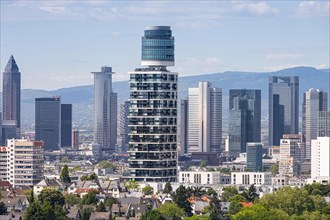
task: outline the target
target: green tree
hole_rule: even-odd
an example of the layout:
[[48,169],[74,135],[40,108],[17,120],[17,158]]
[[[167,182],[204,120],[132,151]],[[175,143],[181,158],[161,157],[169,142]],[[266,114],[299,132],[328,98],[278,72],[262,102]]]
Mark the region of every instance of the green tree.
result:
[[180,185],[173,196],[173,201],[181,208],[183,208],[187,216],[191,216],[192,209],[190,203],[188,202],[188,198],[192,196],[190,189],[188,189],[182,185]]
[[271,194],[267,194],[260,199],[258,203],[268,209],[268,210],[272,208],[275,209],[280,209],[286,212],[289,216],[296,214],[296,215],[300,215],[305,211],[313,211],[315,207],[314,208],[314,203],[313,199],[309,197],[308,193],[305,189],[301,188],[282,187],[279,189]]
[[134,180],[128,180],[130,181],[126,182],[125,186],[127,189],[128,190],[134,191],[138,191],[139,187],[139,184]]
[[317,211],[321,212],[322,213],[323,211],[327,206],[328,205],[326,201],[323,196],[319,195],[313,195],[309,197],[313,200],[314,206],[314,210]]
[[149,210],[145,212],[140,218],[140,220],[165,220],[165,219],[160,213],[158,210]]
[[163,193],[168,194],[172,192],[173,190],[172,186],[170,182],[167,182],[165,185],[163,192]]
[[99,212],[107,212],[105,204],[101,201],[96,207],[96,211]]
[[81,202],[81,198],[74,194],[65,194],[64,196],[65,200],[65,204],[70,205],[76,205],[80,203]]
[[208,164],[209,163],[205,160],[201,160],[200,162],[200,166],[201,168],[205,168]]
[[234,201],[230,203],[229,208],[229,213],[230,215],[234,215],[239,212],[243,209],[243,205],[239,202],[238,201]]
[[49,189],[46,189],[42,190],[38,197],[38,198],[42,204],[46,203],[47,201],[53,208],[57,205],[60,205],[62,208],[65,203],[65,201],[64,197],[60,191]]
[[86,175],[82,175],[80,178],[81,181],[89,180],[89,177]]
[[89,176],[89,180],[97,180],[98,178],[98,176],[94,173],[93,173]]
[[81,220],[89,220],[90,218],[90,217],[92,210],[90,207],[85,207],[87,208],[83,208],[81,214]]
[[252,207],[247,207],[243,209],[232,217],[235,220],[255,219],[275,220],[285,220],[289,219],[289,218],[288,214],[283,211],[276,209],[267,210],[265,207],[259,205],[255,205]]
[[256,189],[253,183],[246,192],[245,190],[243,194],[243,195],[247,200],[249,202],[254,202],[256,198],[259,198],[259,196],[256,192]]
[[106,206],[111,208],[113,204],[119,204],[119,202],[116,198],[112,197],[106,197],[104,202]]
[[0,215],[6,215],[7,213],[7,208],[4,202],[0,202]]
[[162,214],[174,220],[178,219],[178,220],[185,215],[185,211],[176,204],[174,203],[166,203],[157,208],[157,209],[161,215]]
[[61,171],[60,178],[60,179],[66,183],[71,183],[71,179],[69,175],[69,172],[67,164],[66,166],[65,164]]
[[[209,220],[211,219],[207,216],[203,215],[194,215],[190,217],[185,217],[184,220]],[[218,218],[217,220],[219,220]]]
[[39,201],[34,201],[36,202],[31,203],[27,209],[25,210],[23,218],[25,220],[43,220],[43,212],[42,207]]
[[89,191],[86,195],[84,195],[81,201],[82,204],[91,205],[93,204],[96,205],[98,201],[97,194],[98,194],[97,191],[93,190]]
[[271,165],[271,166],[267,171],[271,172],[274,177],[276,174],[279,174],[279,163],[278,163]]
[[236,187],[234,186],[228,186],[223,188],[223,192],[221,196],[222,197],[222,201],[227,202],[229,199],[231,197],[239,193],[238,192],[238,191]]
[[142,188],[142,192],[146,195],[150,195],[153,194],[153,187],[149,186],[144,186],[146,187]]

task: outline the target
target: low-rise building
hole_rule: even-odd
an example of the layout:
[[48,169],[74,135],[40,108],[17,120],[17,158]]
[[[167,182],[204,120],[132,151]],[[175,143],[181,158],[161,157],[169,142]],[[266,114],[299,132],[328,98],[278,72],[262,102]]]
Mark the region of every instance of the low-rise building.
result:
[[257,186],[266,185],[271,185],[272,183],[272,174],[269,172],[232,172],[231,175],[231,184],[236,185],[251,185],[253,184]]
[[54,179],[44,178],[44,179],[40,181],[40,182],[33,186],[33,189],[34,197],[36,197],[40,194],[42,190],[47,189],[57,190],[58,191],[63,192],[67,190],[68,184],[58,179]]
[[228,175],[222,174],[218,171],[202,171],[204,170],[198,171],[180,171],[179,174],[179,183],[183,183],[202,184],[230,184],[230,176]]

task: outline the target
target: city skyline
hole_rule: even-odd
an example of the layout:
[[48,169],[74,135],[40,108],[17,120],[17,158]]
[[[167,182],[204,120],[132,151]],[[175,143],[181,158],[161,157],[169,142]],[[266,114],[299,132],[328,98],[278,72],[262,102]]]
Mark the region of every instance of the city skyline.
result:
[[[329,2],[229,2],[225,1],[217,2],[182,2],[178,3],[168,2],[138,2],[76,1],[1,1],[1,67],[3,71],[9,56],[13,54],[20,65],[20,69],[23,73],[22,78],[22,88],[54,89],[80,85],[92,84],[93,78],[89,73],[98,66],[111,65],[117,70],[114,81],[127,80],[129,76],[128,72],[138,66],[140,58],[139,49],[139,39],[145,26],[150,25],[170,25],[176,37],[176,67],[171,68],[182,76],[219,72],[230,70],[265,72],[295,66],[312,66],[318,68],[329,68]],[[152,15],[157,14],[157,19]]]

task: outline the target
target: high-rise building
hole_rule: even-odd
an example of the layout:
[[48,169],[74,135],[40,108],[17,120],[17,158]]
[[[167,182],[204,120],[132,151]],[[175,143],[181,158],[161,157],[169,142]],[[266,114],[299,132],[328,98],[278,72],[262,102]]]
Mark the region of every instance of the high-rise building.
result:
[[319,112],[322,111],[326,111],[327,109],[328,101],[327,103],[328,94],[325,92],[319,89],[308,89],[310,90],[304,93],[302,108],[302,132],[306,146],[306,159],[309,160],[311,159],[311,141],[312,139],[316,139],[318,135],[318,124]]
[[119,126],[119,130],[118,145],[121,149],[122,152],[126,152],[128,147],[129,141],[129,135],[128,137],[129,129],[128,125],[129,121],[128,119],[129,113],[129,101],[126,101],[120,105],[120,110],[119,119],[120,121]]
[[317,137],[317,139],[311,141],[312,145],[311,158],[311,178],[324,177],[330,178],[330,138],[329,136],[327,137]]
[[130,72],[130,81],[129,136],[129,168],[131,178],[137,181],[175,182],[177,178],[177,88],[178,74],[167,70],[167,66],[174,66],[174,38],[171,30],[169,26],[151,26],[147,27],[142,38],[142,59],[141,64],[146,67],[136,68],[134,72]]
[[61,145],[61,102],[60,97],[55,97],[51,98],[36,98],[35,101],[35,139],[40,140],[44,142],[44,147],[45,151],[58,150]]
[[222,139],[222,90],[219,88],[213,88],[210,82],[199,82],[199,88],[189,88],[188,93],[188,119],[189,117],[188,126],[188,152],[192,153],[195,152],[220,152],[220,150]]
[[[16,62],[13,56],[11,56],[7,64],[3,73],[3,94],[2,105],[3,109],[2,114],[3,126],[4,134],[2,138],[5,140],[9,138],[20,138],[20,128],[21,120],[20,113],[21,91],[21,74],[18,67]],[[4,143],[6,141],[1,141]]]
[[71,147],[72,141],[72,104],[61,104],[61,147]]
[[114,150],[116,142],[117,136],[117,94],[112,92],[112,68],[105,66],[101,68],[101,72],[92,72],[94,75],[94,129],[93,144],[99,146],[103,150]]
[[262,143],[252,142],[247,142],[246,144],[247,162],[247,168],[254,172],[262,172],[263,167],[262,160],[263,147]]
[[261,90],[235,89],[231,89],[229,92],[229,155],[238,155],[239,153],[246,152],[246,142],[260,142],[261,138]]
[[298,125],[299,123],[298,119],[299,113],[299,76],[271,76],[269,79],[269,143],[269,147],[274,145],[279,146],[281,137],[281,135],[286,134],[298,134],[299,129]]
[[73,149],[74,149],[78,150],[79,148],[79,130],[72,130],[72,145],[71,145]]
[[317,134],[318,132],[318,137],[330,137],[330,111],[321,111],[320,113],[319,111],[318,124],[318,129]]
[[186,99],[181,99],[181,109],[180,132],[180,142],[181,154],[185,154],[188,153],[188,100]]
[[280,141],[280,153],[279,172],[281,175],[288,176],[297,176],[299,173],[299,163],[300,163],[304,160],[305,156],[305,144],[302,140],[302,136],[301,135],[289,134],[285,134],[281,140]]
[[32,141],[24,139],[8,139],[7,148],[7,179],[13,187],[32,186],[36,184],[42,180],[44,176],[44,149],[42,141]]

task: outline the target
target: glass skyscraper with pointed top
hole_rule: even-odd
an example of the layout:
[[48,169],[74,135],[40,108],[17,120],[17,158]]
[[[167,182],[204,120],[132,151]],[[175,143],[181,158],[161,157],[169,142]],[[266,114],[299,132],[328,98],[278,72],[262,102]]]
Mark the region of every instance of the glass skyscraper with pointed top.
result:
[[130,96],[129,119],[129,147],[128,152],[130,156],[129,162],[130,178],[138,181],[175,182],[177,179],[177,94],[178,74],[167,69],[167,66],[174,66],[174,38],[171,30],[169,26],[149,26],[146,29],[142,38],[142,55],[141,68],[136,68],[134,72],[130,72]]
[[11,56],[7,64],[3,73],[3,113],[2,121],[3,129],[3,144],[5,144],[5,140],[9,138],[20,138],[20,130],[21,118],[20,114],[21,104],[20,106],[21,98],[21,74],[19,70],[18,66],[13,56]]

